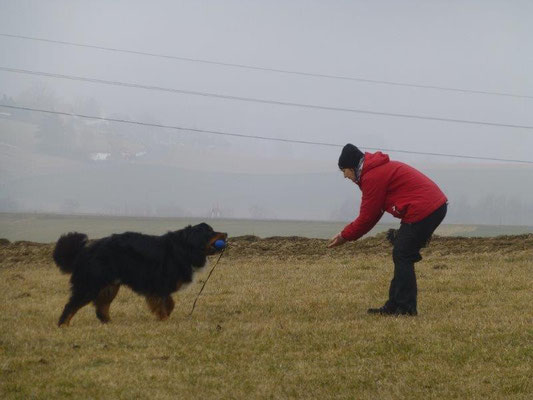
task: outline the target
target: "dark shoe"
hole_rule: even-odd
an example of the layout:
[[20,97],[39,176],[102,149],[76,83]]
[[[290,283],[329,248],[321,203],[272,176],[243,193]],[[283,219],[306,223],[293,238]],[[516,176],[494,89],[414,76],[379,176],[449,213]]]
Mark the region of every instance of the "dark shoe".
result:
[[367,311],[368,314],[379,315],[392,315],[393,313],[393,312],[388,310],[384,307],[379,307],[381,308],[369,308]]
[[418,315],[416,310],[409,310],[401,308],[394,308],[387,305],[382,306],[384,307],[376,308],[371,308],[367,310],[368,315],[369,314],[376,315],[387,315],[392,316],[405,315],[414,316]]

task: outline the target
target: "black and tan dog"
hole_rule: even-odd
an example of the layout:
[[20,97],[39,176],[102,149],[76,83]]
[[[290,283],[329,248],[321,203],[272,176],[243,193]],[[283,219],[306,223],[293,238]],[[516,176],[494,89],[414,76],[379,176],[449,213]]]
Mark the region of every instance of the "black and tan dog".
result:
[[110,321],[109,306],[123,283],[139,294],[145,296],[150,310],[161,320],[168,318],[175,306],[171,294],[179,289],[184,284],[191,282],[195,270],[204,266],[208,255],[216,254],[217,250],[213,244],[218,240],[227,240],[227,234],[214,231],[208,224],[203,223],[159,236],[154,236],[131,232],[116,234],[89,243],[87,235],[80,233],[71,233],[61,236],[56,245],[53,254],[54,260],[63,273],[72,273],[70,281],[72,294],[58,321],[58,326],[67,325],[78,310],[93,301],[98,319],[104,323]]

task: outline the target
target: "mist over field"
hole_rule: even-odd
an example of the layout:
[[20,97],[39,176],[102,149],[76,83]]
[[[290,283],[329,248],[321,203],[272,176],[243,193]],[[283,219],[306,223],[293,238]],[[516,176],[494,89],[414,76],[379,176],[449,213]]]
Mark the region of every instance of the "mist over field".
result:
[[[507,225],[533,225],[533,164],[403,153],[388,150],[532,161],[533,135],[531,131],[533,52],[520,50],[518,43],[529,43],[533,33],[528,15],[532,12],[530,3],[485,3],[483,8],[453,3],[321,2],[161,2],[158,8],[143,2],[0,2],[0,34],[19,35],[56,41],[188,58],[172,59],[0,35],[0,67],[183,90],[332,107],[486,122],[490,124],[473,124],[312,109],[151,90],[0,70],[0,101],[2,105],[92,116],[102,120],[0,107],[0,212],[32,212],[136,216],[350,221],[357,216],[361,192],[337,170],[340,147],[278,142],[194,131],[198,130],[344,145],[349,142],[372,152],[382,148],[393,159],[412,164],[434,180],[448,196],[451,205],[445,223]],[[357,78],[362,80],[336,79],[222,65],[216,62]],[[107,118],[184,128],[179,130],[106,121]],[[463,89],[467,91],[424,88],[416,85]],[[526,126],[522,128],[489,125],[492,123]],[[395,83],[368,82],[364,79]]]
[[[100,127],[82,120],[72,121],[58,117],[30,118],[25,113],[0,117],[2,143],[0,212],[46,212],[70,214],[92,214],[167,217],[197,217],[349,221],[356,216],[360,202],[360,190],[336,170],[336,153],[330,150],[330,162],[317,160],[263,159],[237,154],[227,155],[204,138],[158,132],[128,131],[131,127]],[[533,181],[531,167],[518,165],[479,165],[413,163],[440,185],[452,203],[446,223],[509,225],[533,225]],[[385,216],[383,222],[391,222],[393,218]]]

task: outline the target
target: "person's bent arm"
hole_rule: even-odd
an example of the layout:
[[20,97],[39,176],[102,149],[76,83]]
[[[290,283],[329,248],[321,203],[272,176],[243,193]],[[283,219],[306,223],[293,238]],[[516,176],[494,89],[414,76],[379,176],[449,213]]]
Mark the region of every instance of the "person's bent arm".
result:
[[355,241],[371,230],[381,218],[384,212],[383,208],[386,195],[386,185],[382,182],[369,181],[365,182],[359,216],[353,222],[349,224],[338,234],[330,240],[328,247],[334,247],[342,244],[348,241]]

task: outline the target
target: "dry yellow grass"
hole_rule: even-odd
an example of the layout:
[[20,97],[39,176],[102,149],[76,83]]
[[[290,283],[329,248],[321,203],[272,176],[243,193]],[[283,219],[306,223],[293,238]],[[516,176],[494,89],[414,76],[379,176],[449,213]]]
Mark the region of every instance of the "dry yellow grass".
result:
[[327,251],[324,241],[293,238],[260,240],[252,238],[235,239],[209,281],[192,317],[186,317],[198,291],[211,266],[206,267],[193,284],[174,295],[177,308],[167,322],[156,322],[142,298],[123,286],[111,308],[112,322],[103,326],[95,317],[93,307],[87,306],[76,315],[69,328],[59,329],[55,324],[68,295],[68,276],[61,275],[50,259],[52,246],[19,243],[0,246],[0,398],[9,399],[117,398],[182,399],[256,398],[423,399],[533,399],[533,235],[492,239],[436,239],[424,253],[424,260],[418,264],[419,317],[368,317],[365,308],[383,303],[392,271],[389,248],[381,236]]

